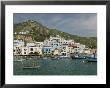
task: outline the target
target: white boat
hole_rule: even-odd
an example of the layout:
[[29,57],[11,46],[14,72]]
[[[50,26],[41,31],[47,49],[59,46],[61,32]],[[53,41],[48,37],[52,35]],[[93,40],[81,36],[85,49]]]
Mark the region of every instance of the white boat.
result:
[[27,66],[25,67],[24,65],[23,69],[35,69],[41,67],[39,66],[31,66],[33,67],[29,66]]
[[98,55],[94,54],[88,57],[86,57],[86,61],[91,62],[97,62],[97,56]]
[[35,64],[34,62],[32,66],[31,65],[23,66],[23,69],[35,69],[40,67],[40,66]]
[[13,61],[17,62],[22,62],[23,60],[24,59],[20,59],[16,60]]

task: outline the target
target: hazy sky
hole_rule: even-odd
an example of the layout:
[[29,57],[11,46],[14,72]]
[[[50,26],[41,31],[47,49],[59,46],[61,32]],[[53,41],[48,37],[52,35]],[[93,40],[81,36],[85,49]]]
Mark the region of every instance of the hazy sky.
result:
[[95,13],[14,13],[14,23],[17,23],[22,22],[28,20],[35,20],[41,23],[49,28],[57,29],[61,31],[67,32],[71,34],[76,35],[88,37],[96,37],[97,35],[97,14]]

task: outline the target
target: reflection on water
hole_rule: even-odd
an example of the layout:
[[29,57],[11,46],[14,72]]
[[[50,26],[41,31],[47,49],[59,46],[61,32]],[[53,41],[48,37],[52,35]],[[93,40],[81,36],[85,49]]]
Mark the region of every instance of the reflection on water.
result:
[[[97,62],[85,62],[84,59],[65,59],[53,60],[49,59],[39,60],[41,59],[37,60],[36,58],[33,58],[29,60],[20,61],[16,62],[18,61],[14,61],[14,75],[97,75]],[[24,65],[30,65],[32,66],[29,68],[25,69],[23,69]],[[40,67],[38,68],[31,68],[33,65],[31,65],[31,62],[32,64],[35,63],[33,64]]]

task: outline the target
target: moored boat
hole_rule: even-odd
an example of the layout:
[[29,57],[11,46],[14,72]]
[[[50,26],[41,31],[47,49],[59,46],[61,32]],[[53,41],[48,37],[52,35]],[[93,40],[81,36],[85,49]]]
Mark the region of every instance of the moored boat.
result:
[[25,60],[23,59],[18,59],[14,60],[14,62],[21,62]]
[[85,59],[85,56],[77,54],[75,54],[70,57],[73,59]]
[[23,69],[35,69],[41,67],[39,66],[24,66]]
[[87,56],[86,61],[91,62],[97,62],[97,58],[93,57],[88,57]]
[[95,53],[94,52],[91,56],[87,57],[86,56],[86,61],[91,62],[97,62],[97,54]]

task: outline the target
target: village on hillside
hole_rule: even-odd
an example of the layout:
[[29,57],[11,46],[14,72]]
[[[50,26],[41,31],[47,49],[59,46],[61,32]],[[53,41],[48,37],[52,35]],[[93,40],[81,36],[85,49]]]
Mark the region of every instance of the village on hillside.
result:
[[37,56],[56,56],[65,57],[69,57],[73,54],[92,54],[96,52],[96,49],[91,49],[88,47],[84,45],[74,41],[75,40],[67,40],[63,38],[58,35],[55,36],[57,37],[52,37],[51,35],[49,39],[46,39],[42,42],[38,42],[34,41],[26,42],[23,40],[18,39],[14,40],[14,46],[13,50],[14,56],[34,56],[32,55]]

